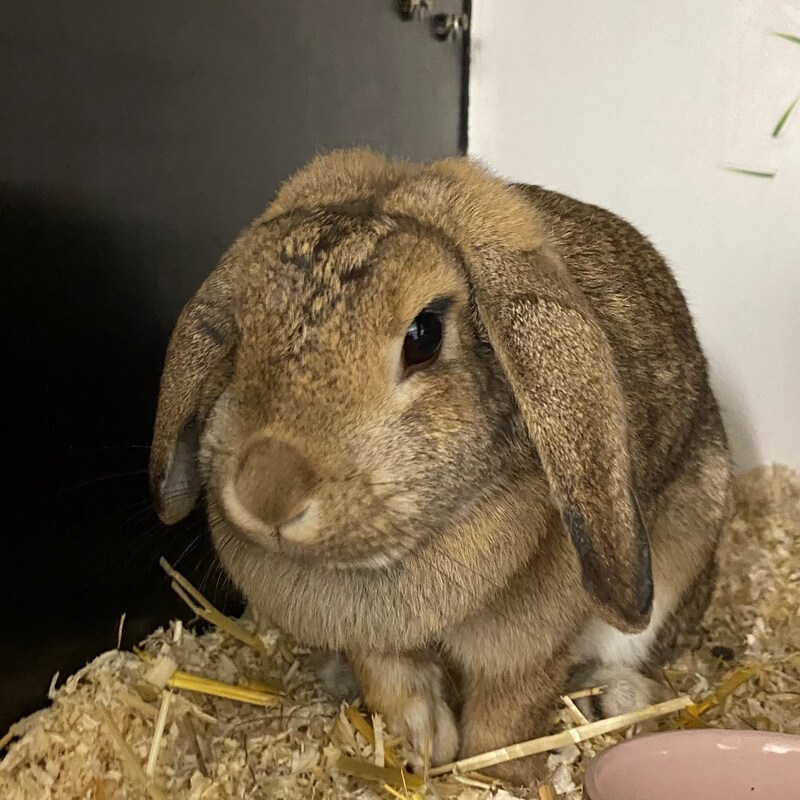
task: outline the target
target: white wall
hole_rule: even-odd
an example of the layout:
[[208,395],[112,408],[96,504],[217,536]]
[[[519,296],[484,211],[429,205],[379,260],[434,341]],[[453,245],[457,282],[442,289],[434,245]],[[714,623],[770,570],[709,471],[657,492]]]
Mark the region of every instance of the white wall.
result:
[[[712,367],[713,379],[726,419],[738,467],[774,461],[800,466],[800,104],[778,140],[770,135],[780,115],[800,92],[800,45],[771,36],[772,29],[800,34],[800,4],[763,0],[682,0],[643,3],[629,0],[473,0],[473,56],[470,85],[470,152],[509,178],[539,184],[606,207],[633,222],[666,254],[687,297]],[[725,164],[778,173],[772,180],[724,171]]]

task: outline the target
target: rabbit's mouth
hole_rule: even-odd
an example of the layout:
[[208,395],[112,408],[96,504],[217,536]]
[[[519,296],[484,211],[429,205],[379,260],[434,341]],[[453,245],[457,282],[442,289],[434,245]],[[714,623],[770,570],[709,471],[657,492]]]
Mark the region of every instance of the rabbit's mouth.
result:
[[217,489],[209,489],[207,496],[209,521],[218,547],[237,547],[268,554],[280,554],[293,560],[333,569],[386,569],[434,535],[430,526],[413,511],[413,493],[401,487],[378,485],[364,477],[350,476],[343,479],[317,482],[312,498],[304,496],[300,503],[282,508],[280,514],[268,513],[274,510],[266,502],[254,507],[252,502],[243,501],[231,479]]
[[350,528],[345,532],[327,529],[323,535],[311,541],[301,541],[291,538],[292,528],[275,527],[265,535],[253,533],[233,524],[226,518],[212,518],[211,527],[218,550],[229,548],[246,551],[254,555],[260,553],[266,557],[279,555],[300,563],[326,568],[333,571],[358,569],[379,570],[389,568],[411,552],[420,544],[420,536],[394,536],[390,542],[383,536],[384,528],[378,523],[373,522],[369,527]]

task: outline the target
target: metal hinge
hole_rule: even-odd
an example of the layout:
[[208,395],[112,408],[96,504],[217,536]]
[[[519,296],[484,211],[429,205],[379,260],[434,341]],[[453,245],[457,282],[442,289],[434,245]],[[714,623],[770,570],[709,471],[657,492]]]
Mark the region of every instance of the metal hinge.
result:
[[433,0],[399,0],[398,7],[401,18],[407,21],[418,19],[423,20],[431,14],[431,33],[438,41],[453,41],[459,39],[469,28],[469,16],[467,12],[455,13],[433,13]]

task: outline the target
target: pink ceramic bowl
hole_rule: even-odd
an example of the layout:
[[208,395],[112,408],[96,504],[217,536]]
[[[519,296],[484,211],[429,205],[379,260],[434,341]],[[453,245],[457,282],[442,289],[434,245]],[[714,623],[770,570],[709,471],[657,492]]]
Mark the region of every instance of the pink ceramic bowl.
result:
[[705,729],[654,734],[634,738],[605,751],[591,761],[586,771],[584,788],[586,800],[798,800],[800,796],[800,736],[754,731]]

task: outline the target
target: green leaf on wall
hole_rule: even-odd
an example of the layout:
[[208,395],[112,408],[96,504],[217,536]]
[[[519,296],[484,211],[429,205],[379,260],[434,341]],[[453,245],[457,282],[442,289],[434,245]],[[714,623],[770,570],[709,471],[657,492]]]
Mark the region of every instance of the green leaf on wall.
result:
[[792,42],[796,44],[800,44],[800,36],[788,33],[782,32],[773,31],[773,35],[781,38],[787,41]]
[[762,171],[733,166],[724,166],[723,169],[727,171],[750,176],[769,179],[774,178],[777,173],[776,172]]
[[777,122],[773,130],[772,135],[773,138],[777,138],[780,134],[794,110],[800,98],[795,98],[794,100],[783,113]]

